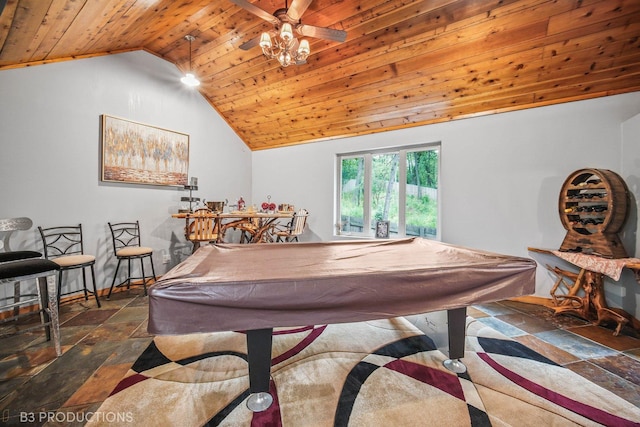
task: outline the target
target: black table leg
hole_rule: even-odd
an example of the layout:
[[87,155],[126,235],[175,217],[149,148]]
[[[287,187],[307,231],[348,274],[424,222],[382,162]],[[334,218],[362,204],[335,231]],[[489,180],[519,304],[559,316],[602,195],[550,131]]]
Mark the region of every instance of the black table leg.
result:
[[444,366],[451,371],[457,373],[462,373],[466,371],[466,367],[459,359],[464,358],[465,348],[466,324],[466,307],[462,308],[447,310],[448,336],[449,344],[449,359],[444,362]]
[[251,394],[247,401],[247,407],[254,412],[260,412],[265,410],[271,405],[273,398],[269,393],[272,343],[272,328],[265,329],[251,330],[247,331],[247,340],[248,360],[250,387]]

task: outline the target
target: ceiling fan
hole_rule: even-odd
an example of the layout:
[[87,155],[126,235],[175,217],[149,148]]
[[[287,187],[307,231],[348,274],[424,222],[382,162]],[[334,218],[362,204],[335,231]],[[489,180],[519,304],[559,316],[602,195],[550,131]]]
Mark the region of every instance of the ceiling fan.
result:
[[306,59],[310,53],[309,43],[306,39],[298,40],[293,31],[301,36],[317,38],[331,41],[344,42],[347,35],[346,31],[303,24],[300,19],[313,0],[293,0],[289,7],[286,0],[285,7],[277,10],[272,14],[246,0],[230,0],[230,1],[273,25],[275,29],[263,33],[258,37],[244,43],[239,48],[243,50],[248,50],[260,44],[265,56],[272,59],[277,59],[283,67],[294,63],[298,65],[306,63]]

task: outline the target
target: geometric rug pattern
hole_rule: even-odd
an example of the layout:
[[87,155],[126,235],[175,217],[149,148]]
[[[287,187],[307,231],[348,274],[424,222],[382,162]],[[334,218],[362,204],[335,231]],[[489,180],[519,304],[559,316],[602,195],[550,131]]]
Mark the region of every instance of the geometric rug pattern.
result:
[[404,318],[292,328],[279,328],[274,331],[270,391],[275,400],[267,411],[253,413],[245,406],[249,387],[245,334],[241,332],[227,332],[173,336],[156,336],[86,426],[141,425],[166,426],[443,426],[451,427],[464,426],[640,426],[640,409],[565,368],[469,317],[468,321],[464,363],[468,370],[460,375],[450,372],[442,364],[447,358],[425,334]]

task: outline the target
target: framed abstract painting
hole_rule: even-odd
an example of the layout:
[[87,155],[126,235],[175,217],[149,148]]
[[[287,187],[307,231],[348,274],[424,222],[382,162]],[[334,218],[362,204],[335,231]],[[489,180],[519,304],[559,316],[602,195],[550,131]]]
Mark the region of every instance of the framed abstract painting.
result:
[[101,181],[168,186],[183,186],[187,184],[189,160],[189,135],[182,133],[102,114],[102,140]]

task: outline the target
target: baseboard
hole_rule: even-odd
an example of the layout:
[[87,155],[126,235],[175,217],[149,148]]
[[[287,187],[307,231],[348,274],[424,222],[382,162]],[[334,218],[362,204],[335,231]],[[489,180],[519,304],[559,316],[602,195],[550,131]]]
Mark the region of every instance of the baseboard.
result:
[[530,296],[526,296],[510,298],[509,300],[519,302],[532,304],[539,305],[547,307],[556,307],[552,299],[533,295],[528,295]]

